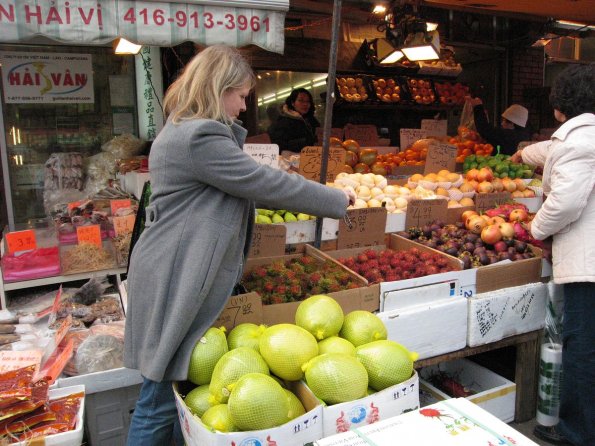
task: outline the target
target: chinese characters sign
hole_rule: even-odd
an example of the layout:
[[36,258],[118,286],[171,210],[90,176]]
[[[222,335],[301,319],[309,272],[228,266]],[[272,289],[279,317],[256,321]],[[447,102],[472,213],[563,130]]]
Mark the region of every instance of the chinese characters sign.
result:
[[160,49],[156,47],[143,46],[139,54],[135,56],[137,100],[139,127],[139,137],[146,140],[153,141],[163,126],[164,118],[162,109],[159,100],[163,98],[162,77],[160,65]]
[[274,11],[255,7],[258,1],[233,2],[234,7],[223,3],[219,6],[206,4],[121,0],[27,0],[0,0],[0,41],[10,42],[27,40],[40,35],[62,42],[72,42],[92,44],[106,44],[121,36],[138,44],[153,46],[172,46],[188,41],[209,45],[220,43],[238,47],[253,44],[273,52],[284,53],[284,26],[285,12],[289,7],[289,0],[282,2],[283,8]]
[[94,103],[92,59],[90,54],[56,53],[0,52],[0,58],[4,88],[4,98],[6,103]]

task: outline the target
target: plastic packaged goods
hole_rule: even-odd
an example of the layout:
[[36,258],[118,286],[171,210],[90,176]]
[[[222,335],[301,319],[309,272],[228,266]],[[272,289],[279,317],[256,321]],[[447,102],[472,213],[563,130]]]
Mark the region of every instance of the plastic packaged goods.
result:
[[117,368],[123,367],[123,357],[124,345],[123,338],[107,334],[98,334],[96,335],[90,334],[79,346],[76,353],[75,361],[76,369],[79,374],[85,374]]
[[111,244],[104,244],[102,247],[86,243],[83,244],[67,246],[62,247],[61,252],[62,270],[63,274],[70,274],[82,272],[101,270],[112,268],[116,265],[116,261]]
[[59,250],[57,246],[46,248],[37,248],[26,252],[7,254],[2,257],[1,263],[4,282],[10,282],[35,279],[59,275],[61,271],[60,265]]

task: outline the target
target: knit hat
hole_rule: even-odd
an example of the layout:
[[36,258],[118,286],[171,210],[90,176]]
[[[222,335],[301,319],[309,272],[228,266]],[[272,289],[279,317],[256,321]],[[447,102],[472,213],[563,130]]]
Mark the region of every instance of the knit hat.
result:
[[528,118],[528,111],[525,107],[515,104],[513,104],[504,111],[501,116],[513,123],[521,127],[525,128]]

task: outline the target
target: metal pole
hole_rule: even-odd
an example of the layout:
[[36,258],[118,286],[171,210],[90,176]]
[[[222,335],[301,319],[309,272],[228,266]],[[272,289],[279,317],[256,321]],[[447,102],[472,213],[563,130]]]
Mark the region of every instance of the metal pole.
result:
[[[320,183],[325,184],[327,175],[328,159],[330,141],[332,122],[333,108],[335,97],[336,61],[337,63],[338,41],[339,31],[341,19],[341,8],[342,0],[334,0],[331,44],[329,58],[329,64],[326,91],[326,106],[323,133]],[[323,218],[317,218],[316,222],[314,246],[320,249],[322,234],[322,230]]]

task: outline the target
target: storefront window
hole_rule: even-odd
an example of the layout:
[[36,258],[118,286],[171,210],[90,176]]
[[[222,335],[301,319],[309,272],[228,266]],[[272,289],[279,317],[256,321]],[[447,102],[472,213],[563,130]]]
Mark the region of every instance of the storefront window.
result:
[[310,91],[313,97],[316,108],[315,115],[319,122],[323,125],[325,111],[325,101],[320,95],[326,92],[326,79],[328,75],[325,73],[311,73],[299,72],[277,71],[257,71],[257,83],[256,90],[258,98],[258,133],[265,133],[278,114],[286,99],[294,88],[304,88]]
[[[9,211],[9,220],[12,214],[16,229],[31,226],[37,220],[45,218],[48,214],[47,202],[44,207],[44,196],[51,189],[66,187],[82,191],[85,186],[84,165],[87,158],[100,152],[102,145],[118,134],[127,133],[137,134],[134,79],[134,56],[116,56],[111,48],[96,47],[54,46],[0,45],[0,56],[4,55],[2,70],[10,69],[16,86],[6,85],[6,72],[3,73],[4,84],[1,91],[7,166],[2,170],[9,175],[10,189],[12,207]],[[32,84],[39,85],[38,91],[54,95],[51,103],[42,93],[38,98],[27,95],[25,86]],[[86,95],[73,93],[85,82],[93,84]],[[54,153],[62,162],[49,167],[45,165]],[[65,87],[60,91],[66,95],[44,91],[43,88],[58,90],[60,84]],[[40,54],[49,56],[40,63],[32,56]],[[71,169],[67,172],[56,173],[55,169]],[[11,59],[11,64],[6,63],[7,57]],[[23,60],[21,68],[18,60]]]

